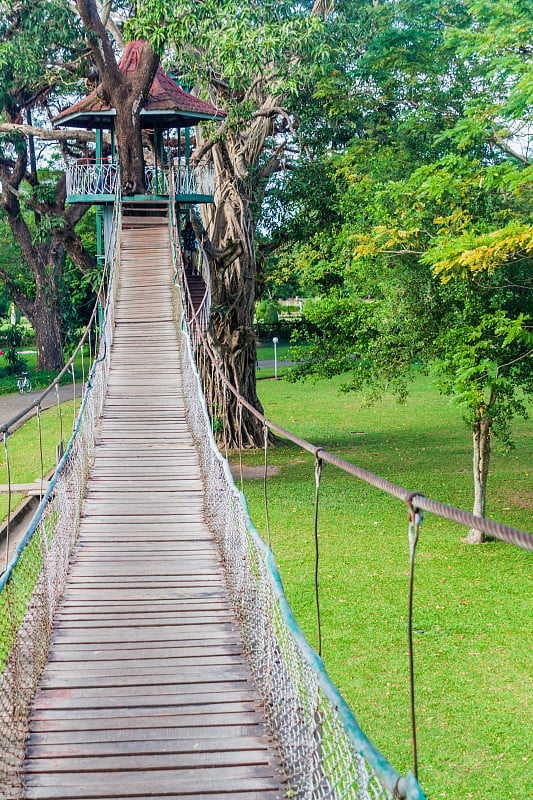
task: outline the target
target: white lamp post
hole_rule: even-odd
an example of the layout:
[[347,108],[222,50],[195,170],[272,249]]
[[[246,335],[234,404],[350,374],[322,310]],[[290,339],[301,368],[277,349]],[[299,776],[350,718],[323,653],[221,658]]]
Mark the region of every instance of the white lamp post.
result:
[[274,347],[274,364],[275,376],[274,376],[276,380],[278,379],[277,364],[277,347],[278,341],[279,341],[277,337],[274,337],[272,341],[273,341]]

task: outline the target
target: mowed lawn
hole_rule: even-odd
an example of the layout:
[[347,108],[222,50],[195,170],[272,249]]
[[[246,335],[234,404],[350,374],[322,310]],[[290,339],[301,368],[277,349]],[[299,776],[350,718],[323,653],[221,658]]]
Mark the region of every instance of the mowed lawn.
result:
[[[527,800],[533,796],[533,555],[497,541],[474,547],[462,544],[463,528],[425,515],[417,557],[414,622],[420,780],[430,798],[490,800]],[[400,772],[412,767],[409,713],[407,637],[408,537],[406,508],[399,502],[326,465],[321,492],[320,534],[320,587],[324,660],[330,675],[348,701],[363,729]],[[259,391],[267,416],[308,439],[365,468],[445,502],[470,509],[472,504],[471,439],[458,410],[436,392],[429,377],[419,376],[404,406],[389,397],[367,408],[358,397],[339,393],[342,379],[292,385],[284,381],[260,381]],[[269,450],[269,462],[280,470],[267,481],[272,543],[291,605],[312,646],[316,644],[313,573],[314,567],[313,531],[314,467],[312,457],[295,446],[282,444]],[[515,449],[507,456],[495,446],[490,472],[489,516],[533,532],[533,454],[532,421],[518,420],[514,426]],[[245,488],[253,519],[265,535],[262,480],[247,480]],[[262,452],[245,453],[245,464],[262,463]]]
[[[8,452],[9,456],[11,484],[30,483],[41,480],[41,442],[43,457],[43,474],[47,474],[56,464],[56,448],[61,438],[60,433],[62,428],[65,447],[70,439],[79,403],[78,399],[75,410],[73,400],[61,404],[61,417],[58,407],[54,406],[41,413],[41,437],[39,437],[39,428],[37,415],[33,417],[8,437]],[[8,481],[5,445],[0,448],[0,483],[7,485]],[[0,493],[0,521],[4,520],[8,513],[8,493]],[[13,493],[11,500],[11,511],[25,498],[23,494]]]

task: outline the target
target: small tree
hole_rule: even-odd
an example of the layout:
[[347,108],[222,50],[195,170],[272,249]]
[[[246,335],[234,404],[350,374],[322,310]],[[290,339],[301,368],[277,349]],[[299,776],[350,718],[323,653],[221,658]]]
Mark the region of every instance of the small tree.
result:
[[[533,371],[531,367],[533,352],[533,329],[524,313],[512,319],[504,309],[482,315],[478,324],[460,323],[449,329],[444,329],[439,341],[441,356],[438,366],[441,390],[452,397],[454,402],[464,410],[464,419],[473,437],[474,514],[481,517],[485,516],[492,436],[496,433],[506,447],[511,446],[510,423],[516,414],[526,417],[524,395],[533,395]],[[477,545],[485,539],[482,532],[472,527],[464,541]]]

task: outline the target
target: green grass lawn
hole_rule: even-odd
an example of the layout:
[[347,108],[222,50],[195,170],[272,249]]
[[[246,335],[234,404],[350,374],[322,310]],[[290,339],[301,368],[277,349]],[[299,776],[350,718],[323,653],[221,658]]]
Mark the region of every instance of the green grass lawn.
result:
[[[42,371],[36,372],[36,352],[23,353],[22,355],[28,366],[29,377],[31,381],[33,390],[43,390],[54,380],[59,371]],[[6,362],[5,357],[0,357],[0,395],[17,392],[17,375],[11,375],[7,373]],[[83,372],[86,377],[89,363],[88,354],[88,347],[84,348],[84,363],[82,366],[82,356],[81,351],[77,354],[74,363],[75,379],[80,382],[83,378]],[[60,381],[62,385],[72,382],[72,375],[69,370]]]
[[[11,435],[8,440],[10,468],[11,474],[11,483],[28,483],[40,479],[41,469],[38,421],[36,415]],[[45,474],[56,465],[56,446],[60,439],[60,431],[61,423],[59,409],[55,406],[41,413],[41,424],[43,455],[43,466]],[[63,429],[63,437],[66,445],[71,436],[74,419],[74,405],[72,401],[61,404],[61,410]],[[7,484],[7,475],[5,451],[3,445],[0,449],[0,483]],[[3,493],[0,496],[0,520],[4,520],[7,516],[8,510],[8,495]],[[12,511],[25,495],[19,494],[13,494],[11,504]],[[79,407],[78,400],[75,408]]]
[[[523,800],[533,797],[533,759],[531,737],[533,718],[533,672],[532,555],[495,541],[474,548],[460,542],[465,530],[427,515],[423,522],[417,560],[414,615],[420,779],[429,797],[484,800]],[[320,540],[321,551],[320,574],[324,659],[330,675],[348,701],[364,730],[401,773],[411,768],[407,643],[408,542],[406,509],[401,503],[326,465],[321,492]],[[363,467],[440,500],[469,509],[472,503],[471,439],[458,411],[434,391],[430,378],[419,377],[405,406],[388,397],[368,408],[355,396],[338,393],[342,379],[291,385],[284,381],[260,381],[259,391],[267,416],[294,432]],[[270,449],[269,463],[278,465],[279,473],[269,479],[269,506],[273,547],[290,602],[311,644],[316,645],[312,541],[314,482],[312,457],[291,444]],[[533,484],[533,443],[531,422],[519,421],[514,426],[515,449],[507,456],[495,448],[489,481],[489,515],[532,532]],[[254,522],[265,533],[262,481],[247,481],[245,488]],[[261,452],[245,453],[245,464],[262,463]]]
[[[274,360],[274,346],[271,340],[266,341],[258,341],[257,346],[257,360],[260,361]],[[289,359],[289,351],[292,346],[294,346],[287,342],[280,342],[277,346],[277,357],[279,361]]]

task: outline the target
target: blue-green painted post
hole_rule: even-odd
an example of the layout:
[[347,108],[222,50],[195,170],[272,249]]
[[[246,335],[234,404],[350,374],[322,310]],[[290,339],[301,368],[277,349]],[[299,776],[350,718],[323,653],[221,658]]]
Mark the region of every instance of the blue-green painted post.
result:
[[[105,256],[104,251],[104,208],[102,204],[97,204],[96,209],[96,224],[97,228],[96,232],[97,246],[97,259],[99,266],[103,266],[103,260]],[[98,168],[101,168],[102,164],[103,146],[103,133],[102,129],[96,129],[96,156],[97,176],[98,174]],[[97,188],[100,182],[97,179]]]
[[164,170],[165,162],[165,158],[164,135],[162,130],[160,133],[160,159],[162,179],[161,187],[162,189],[161,193],[164,194],[169,193],[168,187],[165,184],[165,174]]
[[159,136],[157,130],[154,130],[154,167],[155,165],[154,174],[154,180],[152,186],[152,193],[157,195],[158,191],[158,140]]

